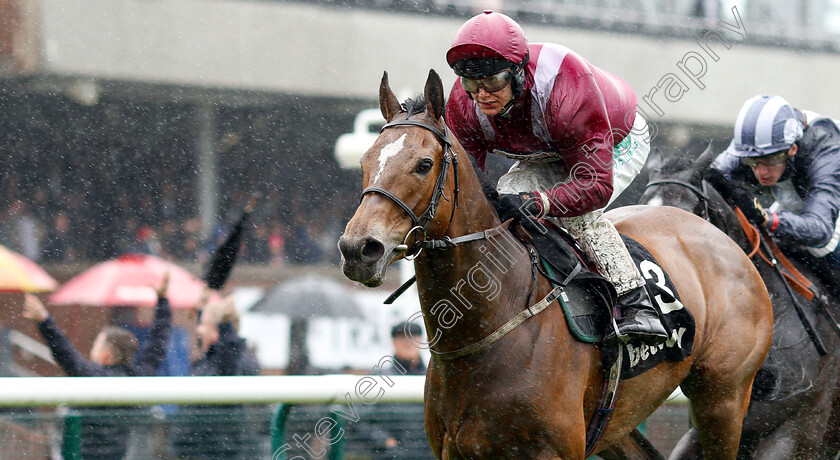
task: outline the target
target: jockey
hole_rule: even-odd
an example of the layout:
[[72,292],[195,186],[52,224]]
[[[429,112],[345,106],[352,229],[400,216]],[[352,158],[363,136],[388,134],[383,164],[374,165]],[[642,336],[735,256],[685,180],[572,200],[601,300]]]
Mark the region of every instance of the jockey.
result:
[[[734,129],[734,138],[727,149],[716,158],[706,175],[706,179],[753,223],[766,229],[783,245],[798,252],[794,255],[807,263],[816,262],[814,273],[824,274],[828,285],[833,286],[840,277],[840,179],[840,129],[837,122],[812,112],[795,109],[783,97],[760,95],[746,101],[738,114]],[[754,193],[772,196],[776,201],[767,209],[755,198]]]
[[447,124],[483,172],[488,152],[518,160],[498,182],[498,197],[490,196],[501,218],[556,218],[593,260],[601,274],[616,286],[621,314],[605,337],[606,342],[625,341],[631,334],[648,343],[663,342],[668,336],[644,287],[644,281],[612,223],[602,216],[604,208],[627,187],[643,166],[650,149],[646,122],[635,110],[636,96],[626,82],[594,66],[569,49],[557,44],[529,44],[520,26],[508,16],[488,10],[468,20],[458,31],[446,55],[447,61],[459,78],[452,89],[447,105]]

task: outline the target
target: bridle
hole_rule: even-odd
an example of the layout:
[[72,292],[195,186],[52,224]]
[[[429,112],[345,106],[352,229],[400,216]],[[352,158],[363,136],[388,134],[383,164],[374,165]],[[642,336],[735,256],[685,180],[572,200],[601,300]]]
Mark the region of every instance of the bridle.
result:
[[644,190],[646,190],[655,185],[668,184],[674,184],[682,186],[692,191],[703,205],[704,219],[708,220],[711,218],[709,204],[710,200],[706,191],[706,185],[705,180],[701,182],[701,188],[690,183],[679,179],[662,179],[648,182]]
[[[708,185],[706,181],[701,181],[701,186],[699,187],[685,181],[677,179],[663,179],[649,182],[646,186],[645,190],[655,185],[666,184],[676,184],[688,189],[694,193],[703,205],[703,215],[700,215],[707,221],[712,222],[713,218],[710,205],[711,200],[708,195]],[[727,234],[729,230],[729,224],[726,219],[725,220],[720,215],[723,227],[722,230]]]
[[[449,247],[456,242],[452,239],[445,237],[440,240],[426,240],[426,231],[429,224],[434,218],[442,197],[447,199],[444,193],[448,171],[452,166],[454,179],[454,204],[449,221],[451,224],[458,201],[459,184],[458,177],[458,158],[452,149],[452,145],[446,128],[442,131],[436,127],[420,121],[410,120],[403,120],[385,124],[381,129],[380,133],[388,128],[398,126],[418,126],[430,131],[435,134],[440,141],[444,149],[441,171],[436,181],[429,204],[424,212],[418,216],[404,201],[389,191],[377,186],[366,187],[361,193],[360,200],[368,193],[377,193],[386,197],[403,209],[412,221],[413,226],[405,236],[403,244],[398,248],[406,251],[405,259],[412,260],[418,256],[423,248]],[[414,246],[411,251],[408,251],[408,241],[415,233],[417,234]]]

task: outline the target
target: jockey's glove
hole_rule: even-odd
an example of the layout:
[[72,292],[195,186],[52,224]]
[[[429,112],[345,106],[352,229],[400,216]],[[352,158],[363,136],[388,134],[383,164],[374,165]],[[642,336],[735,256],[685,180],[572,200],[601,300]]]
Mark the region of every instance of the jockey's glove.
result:
[[770,222],[771,216],[763,207],[755,196],[747,190],[741,187],[737,187],[733,189],[730,199],[731,203],[741,209],[745,217],[754,224],[758,225],[765,226]]
[[711,185],[733,206],[740,208],[745,217],[754,224],[764,226],[768,226],[771,231],[775,230],[779,222],[778,215],[765,210],[756,197],[750,192],[742,186],[734,183],[725,177],[723,172],[711,167],[706,173],[704,179]]
[[530,193],[521,193],[519,194],[500,194],[496,208],[497,212],[503,222],[512,218],[516,223],[525,219],[542,217],[542,210],[537,199]]
[[500,195],[493,185],[492,185],[485,179],[479,176],[482,190],[486,198],[496,207],[497,207]]

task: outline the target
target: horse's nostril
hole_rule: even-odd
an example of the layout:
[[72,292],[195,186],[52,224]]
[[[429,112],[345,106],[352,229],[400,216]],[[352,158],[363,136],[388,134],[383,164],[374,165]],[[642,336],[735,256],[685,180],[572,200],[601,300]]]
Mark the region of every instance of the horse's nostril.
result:
[[366,238],[363,242],[360,252],[362,262],[367,263],[372,263],[381,259],[384,254],[384,245],[376,239],[370,238]]

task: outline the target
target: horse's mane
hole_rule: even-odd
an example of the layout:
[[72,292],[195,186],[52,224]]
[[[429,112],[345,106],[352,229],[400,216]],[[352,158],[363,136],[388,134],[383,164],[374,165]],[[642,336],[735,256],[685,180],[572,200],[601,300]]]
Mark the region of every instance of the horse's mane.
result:
[[408,113],[408,118],[416,114],[425,112],[427,104],[425,99],[423,95],[419,94],[413,99],[408,97],[401,105],[401,108]]

